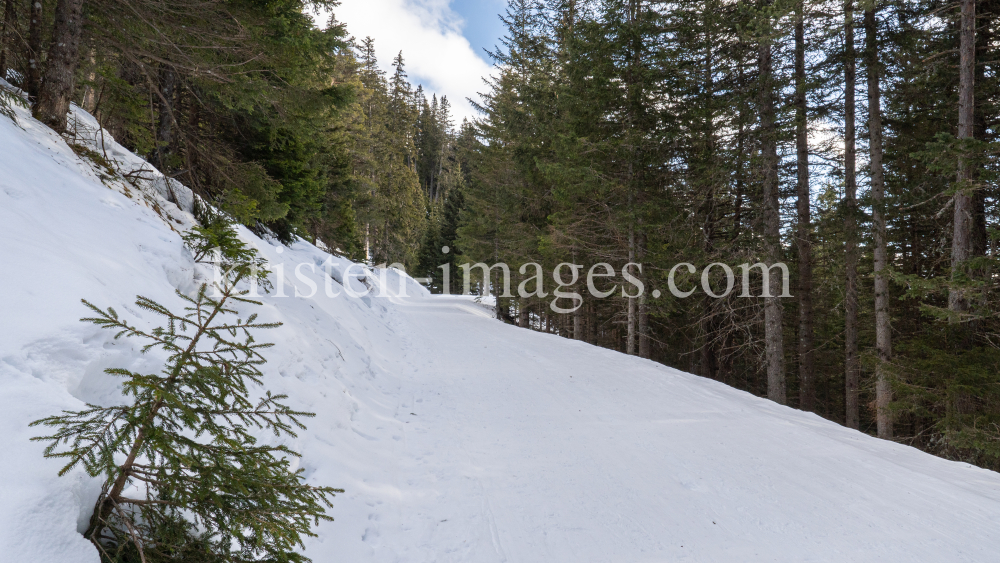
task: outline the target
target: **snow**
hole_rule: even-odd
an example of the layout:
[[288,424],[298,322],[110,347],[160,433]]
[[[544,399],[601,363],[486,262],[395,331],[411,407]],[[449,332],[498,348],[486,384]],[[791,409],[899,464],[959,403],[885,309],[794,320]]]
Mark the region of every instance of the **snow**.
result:
[[[431,296],[411,279],[394,270],[373,270],[328,254],[303,241],[283,249],[244,230],[240,234],[283,270],[284,278],[263,301],[261,320],[285,323],[261,337],[278,345],[268,352],[265,383],[273,392],[288,393],[290,406],[318,413],[289,445],[301,453],[307,481],[346,489],[304,550],[317,563],[337,562],[880,561],[995,561],[1000,544],[1000,475],[965,464],[945,461],[648,361],[501,323],[472,298]],[[58,478],[59,460],[45,460],[30,421],[90,402],[120,402],[116,379],[102,373],[109,366],[154,371],[160,358],[141,356],[132,344],[77,320],[87,314],[79,299],[114,308],[139,323],[153,321],[130,305],[138,293],[175,308],[175,289],[190,293],[209,275],[184,248],[178,233],[192,225],[190,191],[152,171],[135,188],[76,155],[65,141],[18,109],[18,124],[0,117],[0,227],[4,273],[0,281],[0,436],[0,552],[4,561],[98,562],[97,554],[80,536],[101,485],[78,470]],[[74,107],[78,143],[104,155],[123,173],[150,167],[99,131],[94,119]],[[388,296],[403,283],[408,297]],[[368,283],[383,295],[363,295]]]

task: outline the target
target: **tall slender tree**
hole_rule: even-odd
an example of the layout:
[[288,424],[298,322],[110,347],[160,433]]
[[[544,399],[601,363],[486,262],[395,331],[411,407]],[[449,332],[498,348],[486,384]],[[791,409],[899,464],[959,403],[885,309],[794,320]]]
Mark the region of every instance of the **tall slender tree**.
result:
[[[974,93],[975,89],[976,43],[976,0],[961,0],[960,4],[959,61],[958,118],[958,140],[974,139],[975,111]],[[973,188],[974,174],[972,160],[966,155],[960,155],[958,165],[957,180],[953,208],[953,226],[951,260],[952,282],[959,283],[968,260],[972,257],[974,212],[973,205]],[[963,290],[957,287],[951,287],[949,294],[949,309],[954,313],[960,314],[965,312],[969,305]]]
[[845,193],[844,197],[845,255],[844,328],[845,350],[845,425],[858,430],[860,423],[860,362],[858,346],[858,245],[857,235],[858,220],[856,161],[856,117],[855,113],[856,69],[856,58],[854,32],[854,0],[844,0],[844,30],[845,42],[844,65],[845,84],[844,89],[844,169]]
[[[760,5],[757,61],[762,178],[763,236],[767,256],[771,264],[782,262],[780,203],[778,170],[779,160],[777,151],[778,145],[777,119],[775,105],[775,82],[772,53],[774,31],[771,11],[773,7],[770,2],[766,1]],[[784,367],[783,331],[782,327],[783,305],[780,297],[782,293],[780,276],[769,276],[769,296],[765,297],[765,346],[768,398],[782,404],[786,404],[786,383]]]
[[893,438],[893,423],[890,408],[892,397],[892,388],[889,371],[889,364],[891,357],[891,329],[889,305],[889,265],[886,227],[885,188],[883,162],[882,115],[880,75],[882,69],[878,54],[878,36],[877,3],[873,3],[865,9],[864,20],[866,35],[865,51],[868,93],[868,110],[869,150],[874,248],[874,281],[877,367],[876,372],[876,408],[877,432],[879,437],[889,439]]
[[796,243],[798,250],[799,274],[799,335],[798,344],[799,366],[799,407],[804,410],[814,410],[815,400],[812,287],[812,255],[810,207],[808,119],[806,72],[805,63],[805,0],[798,0],[795,5],[795,74],[797,201],[797,234]]

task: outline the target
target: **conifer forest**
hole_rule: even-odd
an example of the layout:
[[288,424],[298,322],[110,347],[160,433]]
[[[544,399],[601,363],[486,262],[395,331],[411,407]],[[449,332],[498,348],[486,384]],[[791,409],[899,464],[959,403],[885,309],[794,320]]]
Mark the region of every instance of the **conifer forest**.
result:
[[[471,293],[495,297],[500,321],[652,360],[937,456],[1000,472],[1000,277],[1000,92],[1000,0],[511,0],[501,18],[506,34],[488,54],[494,66],[472,103],[478,116],[459,120],[447,92],[431,93],[408,77],[406,51],[397,54],[386,72],[371,37],[357,37],[337,17],[337,0],[2,0],[0,76],[24,92],[34,118],[72,138],[71,103],[91,114],[116,141],[189,188],[232,222],[283,243],[301,239],[367,265],[397,264],[435,292],[463,293],[463,264],[510,264],[508,284],[500,268],[472,270]],[[530,262],[549,274],[565,262],[585,266],[566,290],[579,293],[579,305],[564,313],[552,307],[551,283],[527,296],[505,289],[530,281]],[[647,291],[632,295],[609,279],[596,293],[584,274],[599,262],[630,273]],[[785,294],[780,276],[754,272],[748,293],[721,266],[785,263],[790,287]],[[303,501],[316,514],[326,489]],[[5,92],[0,109],[7,111],[15,98]]]

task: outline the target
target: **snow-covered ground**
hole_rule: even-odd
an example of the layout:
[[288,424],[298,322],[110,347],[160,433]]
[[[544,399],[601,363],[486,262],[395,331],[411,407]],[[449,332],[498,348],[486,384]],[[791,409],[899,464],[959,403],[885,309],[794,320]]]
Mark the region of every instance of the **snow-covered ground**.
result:
[[[1000,475],[874,438],[689,374],[603,349],[502,324],[469,298],[431,297],[405,276],[408,298],[350,297],[342,284],[360,293],[368,285],[398,288],[400,274],[355,267],[302,241],[284,250],[245,231],[241,234],[286,274],[280,291],[264,297],[263,318],[285,323],[262,336],[278,345],[269,351],[265,382],[271,390],[289,394],[291,406],[318,413],[291,446],[301,452],[308,481],[347,489],[305,549],[314,562],[449,562],[830,561],[996,561],[1000,555]],[[130,305],[138,293],[177,307],[176,289],[192,292],[205,274],[183,247],[178,233],[193,224],[187,208],[191,194],[151,172],[137,189],[81,159],[58,137],[19,110],[19,125],[0,117],[0,416],[0,562],[98,562],[96,552],[79,536],[100,485],[79,471],[57,478],[58,461],[45,459],[28,422],[88,402],[117,402],[117,380],[102,373],[110,365],[154,371],[157,357],[141,357],[132,345],[77,319],[86,314],[81,297],[143,323],[153,320]],[[93,118],[77,111],[82,143],[113,161],[124,172],[140,169],[144,162],[96,132]],[[319,288],[316,298],[294,297],[311,291],[307,279]],[[340,296],[323,297],[326,284]]]

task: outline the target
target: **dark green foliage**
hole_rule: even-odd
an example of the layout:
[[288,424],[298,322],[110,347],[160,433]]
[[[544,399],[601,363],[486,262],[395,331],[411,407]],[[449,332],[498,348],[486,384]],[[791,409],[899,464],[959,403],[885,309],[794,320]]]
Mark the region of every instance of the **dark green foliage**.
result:
[[[418,266],[413,275],[432,279],[428,288],[435,293],[444,293],[444,271],[441,266],[449,264],[449,293],[460,293],[462,289],[462,279],[458,264],[461,251],[456,245],[461,212],[464,205],[464,196],[461,189],[450,189],[440,210],[435,209],[429,221],[421,246]],[[446,246],[449,252],[443,252]]]
[[411,85],[408,81],[402,53],[395,58],[393,76],[388,81],[376,64],[373,41],[367,37],[359,47],[358,60],[357,104],[352,108],[350,154],[352,185],[357,193],[356,208],[365,250],[365,259],[373,263],[400,263],[411,269],[415,266],[427,218],[427,195],[422,189],[416,169],[417,149],[414,144],[414,130],[418,113]]
[[8,89],[4,86],[0,85],[0,115],[8,118],[16,122],[16,116],[13,109],[13,106],[27,107],[27,105],[23,98],[13,91]]
[[[426,199],[439,207],[460,174],[455,157],[447,97],[435,95],[430,104],[413,93],[400,53],[390,78],[378,71],[371,44],[356,52],[347,29],[332,16],[325,26],[316,26],[312,14],[337,8],[335,0],[138,0],[124,4],[115,0],[88,0],[84,3],[83,28],[74,102],[95,116],[111,137],[260,235],[272,235],[287,245],[298,236],[340,250],[353,258],[414,266],[426,218]],[[0,36],[0,57],[15,76],[26,77],[29,54],[25,40],[29,13],[17,6]],[[40,49],[45,53],[55,2],[44,1]]]
[[256,341],[253,333],[279,324],[258,322],[256,314],[245,315],[237,309],[260,304],[235,288],[243,274],[236,272],[214,287],[219,297],[212,297],[206,284],[192,297],[177,293],[186,304],[183,314],[176,314],[155,301],[139,296],[136,306],[164,319],[165,325],[147,331],[119,317],[114,308],[101,309],[84,301],[96,316],[82,320],[144,342],[142,352],[159,350],[167,356],[161,373],[145,374],[118,368],[107,369],[108,374],[123,378],[122,389],[129,401],[121,406],[88,405],[85,410],[48,417],[31,424],[52,427],[53,434],[35,439],[49,442],[44,455],[67,460],[60,474],[80,465],[92,476],[104,476],[105,483],[86,534],[107,561],[210,561],[214,562],[307,561],[293,551],[317,521],[331,519],[323,513],[336,489],[306,485],[299,471],[291,471],[290,459],[300,455],[283,445],[269,446],[252,435],[252,429],[268,430],[276,437],[295,436],[295,430],[305,428],[300,420],[313,414],[294,410],[281,402],[287,397],[266,392],[256,398],[250,386],[262,386],[263,350],[272,345]]
[[106,126],[119,142],[147,158],[165,173],[172,174],[244,224],[259,229],[268,224],[284,243],[300,234],[314,238],[307,228],[318,224],[328,192],[347,192],[346,139],[333,133],[339,112],[351,103],[353,95],[342,60],[348,48],[345,29],[335,22],[324,30],[317,29],[304,9],[330,7],[331,2],[186,0],[169,3],[147,0],[123,6],[101,0],[87,3],[84,63],[80,103]]

